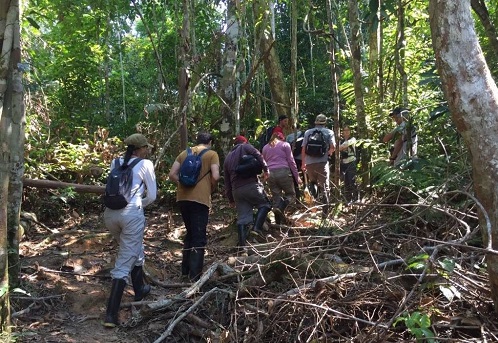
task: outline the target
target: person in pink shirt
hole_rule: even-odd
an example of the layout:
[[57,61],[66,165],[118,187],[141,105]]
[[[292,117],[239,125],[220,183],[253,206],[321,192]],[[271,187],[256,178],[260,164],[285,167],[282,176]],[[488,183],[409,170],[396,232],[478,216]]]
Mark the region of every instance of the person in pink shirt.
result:
[[284,135],[280,132],[274,132],[270,141],[263,149],[262,153],[270,171],[270,175],[267,181],[269,187],[272,195],[273,211],[275,215],[275,220],[277,224],[286,223],[285,210],[288,205],[294,203],[296,198],[296,194],[294,184],[294,179],[298,184],[302,184],[302,180],[299,176],[298,171],[292,152],[290,144],[285,141]]

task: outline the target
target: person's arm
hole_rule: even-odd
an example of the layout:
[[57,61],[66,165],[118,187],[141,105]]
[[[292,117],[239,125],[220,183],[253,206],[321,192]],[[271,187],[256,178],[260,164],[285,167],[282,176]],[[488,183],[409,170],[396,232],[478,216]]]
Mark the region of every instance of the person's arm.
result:
[[356,139],[353,137],[352,137],[347,140],[344,141],[339,147],[339,151],[342,151],[347,150],[349,146],[354,146],[356,143]]
[[230,204],[234,204],[234,200],[232,192],[232,187],[231,176],[229,168],[229,163],[231,156],[229,155],[231,154],[227,155],[225,159],[223,168],[224,176],[225,195],[229,201]]
[[218,164],[211,164],[210,168],[211,172],[211,183],[212,189],[214,189],[220,177],[220,168]]
[[153,163],[149,160],[144,160],[144,170],[143,181],[145,185],[146,189],[146,196],[142,200],[142,206],[145,207],[155,201],[157,197],[157,185],[156,180]]
[[306,161],[305,163],[306,157],[305,148],[307,144],[307,140],[308,138],[305,131],[302,144],[301,155],[301,161],[302,161],[301,165],[301,169],[303,172],[306,171]]
[[176,160],[173,164],[168,176],[169,176],[169,179],[174,182],[179,182],[179,177],[180,163],[177,161]]
[[402,138],[401,137],[397,139],[394,144],[394,148],[390,156],[390,164],[393,164],[402,148],[403,142]]
[[335,150],[335,137],[333,131],[329,129],[330,135],[329,148],[328,155],[331,156],[332,156]]
[[392,140],[396,132],[396,130],[394,130],[390,132],[384,136],[383,141],[385,143],[386,143]]

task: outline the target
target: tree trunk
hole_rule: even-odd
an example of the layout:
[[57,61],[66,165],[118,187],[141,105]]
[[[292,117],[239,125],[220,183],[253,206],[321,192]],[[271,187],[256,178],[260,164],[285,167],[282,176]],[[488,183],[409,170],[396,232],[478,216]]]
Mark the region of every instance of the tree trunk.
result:
[[220,129],[222,150],[227,153],[230,149],[232,141],[232,134],[240,134],[240,112],[236,110],[234,105],[238,100],[239,93],[237,59],[238,61],[238,48],[239,22],[236,13],[236,1],[230,0],[227,4],[227,8],[226,21],[227,25],[224,55],[224,65],[222,71],[222,78],[221,83],[223,95],[223,99],[228,106],[223,106],[221,111],[222,119],[222,123]]
[[[332,5],[331,0],[327,0],[327,14],[329,29],[330,40],[329,43],[329,55],[331,71],[332,102],[333,108],[334,127],[333,128],[336,140],[335,144],[336,148],[335,153],[335,160],[340,161],[338,146],[340,113],[340,101],[338,85],[338,80],[336,58],[336,40],[334,39],[335,33],[333,28],[337,25],[333,24]],[[340,163],[335,163],[334,180],[335,185],[339,185]],[[337,192],[339,192],[338,186],[332,188]],[[336,197],[339,195],[335,193]]]
[[484,0],[471,0],[471,4],[472,8],[479,18],[484,28],[489,41],[490,45],[493,50],[495,56],[498,56],[498,34],[496,29],[490,17],[486,4]]
[[399,93],[398,90],[398,83],[395,76],[393,79],[392,86],[392,101],[396,104],[402,104],[404,107],[408,107],[408,103],[407,94],[408,94],[407,87],[408,83],[407,76],[405,69],[405,51],[406,47],[405,34],[405,10],[403,1],[398,0],[397,22],[396,45],[394,55],[396,70],[399,74]]
[[253,6],[255,15],[256,18],[260,19],[257,28],[257,38],[259,41],[259,46],[260,54],[263,55],[268,51],[270,52],[264,60],[264,65],[266,74],[270,88],[273,104],[272,104],[277,117],[281,115],[285,115],[290,116],[291,103],[288,90],[285,84],[282,70],[279,58],[274,46],[274,38],[268,26],[269,20],[265,10],[269,5],[263,0],[259,1],[255,1]]
[[0,63],[0,129],[0,331],[8,333],[10,329],[9,290],[9,267],[11,263],[14,280],[10,283],[14,285],[18,284],[19,263],[17,231],[19,226],[19,219],[21,203],[24,154],[23,146],[25,120],[23,102],[23,91],[21,79],[21,73],[18,69],[21,53],[20,48],[19,1],[15,0],[0,1],[0,36],[2,44],[2,59]]
[[297,4],[298,0],[292,0],[291,5],[291,71],[290,71],[292,83],[291,92],[292,97],[291,100],[292,105],[291,114],[291,124],[297,124],[299,120],[298,118],[299,108],[299,96],[297,78],[297,19],[298,13]]
[[[455,1],[431,0],[429,9],[432,40],[436,58],[437,67],[442,80],[443,89],[447,99],[454,123],[469,149],[472,160],[474,187],[475,194],[489,216],[490,226],[489,233],[487,222],[483,212],[479,212],[479,220],[488,248],[497,249],[498,245],[498,104],[498,89],[487,66],[475,32],[473,20],[470,9],[470,0]],[[495,309],[498,313],[498,254],[488,254],[487,259],[490,287]]]
[[32,179],[28,179],[24,178],[23,181],[24,186],[30,187],[41,188],[48,188],[52,189],[61,188],[73,188],[75,192],[84,193],[90,193],[103,194],[105,191],[105,186],[89,185],[85,185],[72,183],[68,183],[59,181],[46,180]]
[[[349,19],[351,30],[351,41],[350,45],[351,49],[351,67],[353,72],[353,76],[355,99],[356,115],[358,128],[357,130],[358,134],[357,137],[365,139],[368,138],[365,106],[364,89],[362,74],[362,66],[361,45],[362,39],[361,30],[361,26],[359,18],[358,0],[349,0]],[[363,189],[369,184],[368,159],[367,150],[363,149],[361,164],[360,163]]]
[[188,142],[187,109],[188,111],[188,94],[190,79],[188,68],[188,64],[190,49],[189,39],[190,37],[190,19],[189,15],[190,5],[190,0],[183,0],[183,23],[180,36],[179,60],[180,66],[178,78],[179,94],[179,104],[180,126],[181,126],[180,133],[180,149],[186,149]]

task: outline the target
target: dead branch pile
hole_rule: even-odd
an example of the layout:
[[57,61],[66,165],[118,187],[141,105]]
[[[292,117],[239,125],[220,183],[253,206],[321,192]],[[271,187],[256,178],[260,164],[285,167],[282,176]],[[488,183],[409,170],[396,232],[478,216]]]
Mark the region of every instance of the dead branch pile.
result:
[[[265,237],[259,237],[247,248],[226,259],[213,261],[201,280],[182,293],[147,305],[139,312],[143,320],[160,317],[169,318],[169,323],[155,342],[178,342],[185,338],[190,341],[231,342],[398,342],[434,337],[437,341],[465,342],[498,341],[498,330],[490,296],[481,238],[473,208],[464,211],[434,206],[381,204],[370,208],[364,205],[358,207],[349,223],[332,220],[321,221],[312,227],[272,227]],[[383,224],[375,223],[380,216],[384,217]]]

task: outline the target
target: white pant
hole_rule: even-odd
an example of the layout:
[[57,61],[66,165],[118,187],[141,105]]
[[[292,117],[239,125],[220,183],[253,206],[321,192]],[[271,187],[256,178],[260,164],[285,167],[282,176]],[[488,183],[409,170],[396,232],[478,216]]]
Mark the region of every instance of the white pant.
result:
[[145,224],[145,217],[142,209],[138,207],[129,208],[130,206],[122,210],[114,210],[106,209],[104,213],[104,223],[113,236],[119,243],[119,248],[114,268],[111,272],[112,279],[127,279],[129,274],[134,266],[139,266],[143,265],[145,257],[144,252],[143,240]]

